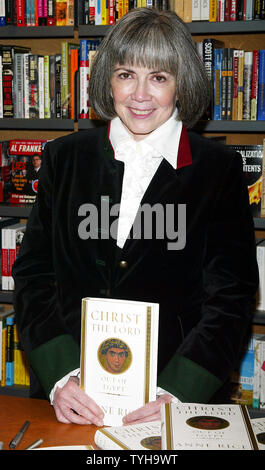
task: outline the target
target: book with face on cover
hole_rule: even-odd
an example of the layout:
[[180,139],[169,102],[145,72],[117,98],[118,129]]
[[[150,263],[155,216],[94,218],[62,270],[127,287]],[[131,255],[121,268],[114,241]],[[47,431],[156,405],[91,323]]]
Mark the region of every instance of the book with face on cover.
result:
[[152,422],[144,423],[125,426],[121,426],[98,429],[95,434],[94,440],[97,447],[103,450],[161,450],[161,421],[154,421]]
[[256,438],[254,433],[246,406],[237,404],[218,405],[186,403],[171,403],[162,405],[161,412],[161,446],[163,450],[226,450],[259,450]]
[[80,381],[81,388],[104,410],[104,426],[122,426],[122,418],[132,411],[156,399],[157,364],[158,332],[159,305],[154,303],[98,298],[83,298],[82,304],[81,350],[80,367],[81,376]]
[[257,440],[258,444],[259,450],[265,450],[265,416],[257,418],[252,418],[251,420],[251,424]]

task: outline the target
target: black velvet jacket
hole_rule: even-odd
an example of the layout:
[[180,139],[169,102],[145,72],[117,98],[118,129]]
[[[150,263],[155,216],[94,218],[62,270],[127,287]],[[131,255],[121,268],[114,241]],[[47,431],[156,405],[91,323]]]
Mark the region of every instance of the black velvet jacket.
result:
[[93,239],[83,239],[77,231],[88,215],[84,210],[84,204],[93,204],[100,209],[102,196],[108,197],[110,205],[120,202],[124,163],[116,161],[107,136],[107,127],[71,134],[46,144],[39,182],[37,199],[30,216],[20,253],[13,267],[15,286],[14,304],[21,341],[40,384],[47,395],[56,381],[79,365],[81,298],[88,296],[152,301],[160,304],[158,384],[184,401],[195,402],[223,401],[224,397],[219,393],[234,367],[251,321],[251,307],[258,284],[258,279],[253,224],[243,172],[241,156],[228,150],[225,146],[183,129],[179,149],[177,170],[164,159],[144,195],[142,203],[167,205],[173,203],[175,210],[175,224],[177,229],[179,204],[186,204],[186,242],[182,249],[168,250],[168,239],[128,239],[123,249],[117,249],[115,238],[106,238],[106,227],[98,226],[98,235]]

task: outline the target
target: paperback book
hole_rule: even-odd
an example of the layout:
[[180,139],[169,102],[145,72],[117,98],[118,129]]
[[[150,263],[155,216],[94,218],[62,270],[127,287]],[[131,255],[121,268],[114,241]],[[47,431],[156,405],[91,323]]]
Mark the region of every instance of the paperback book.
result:
[[122,417],[156,398],[158,332],[159,305],[154,303],[95,298],[83,298],[82,304],[81,353],[80,367],[81,373],[81,387],[104,411],[104,425],[111,426],[122,426]]

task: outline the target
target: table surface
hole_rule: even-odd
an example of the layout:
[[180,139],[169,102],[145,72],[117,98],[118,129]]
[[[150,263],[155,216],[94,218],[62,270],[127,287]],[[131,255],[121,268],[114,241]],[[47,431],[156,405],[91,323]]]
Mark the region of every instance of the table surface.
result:
[[12,440],[23,425],[26,420],[30,421],[30,424],[22,439],[16,449],[21,451],[38,439],[43,439],[43,443],[38,448],[59,446],[94,445],[94,437],[97,427],[92,425],[62,424],[58,422],[54,412],[53,408],[48,401],[43,400],[0,395],[0,439],[4,444],[4,450],[8,450],[10,441]]

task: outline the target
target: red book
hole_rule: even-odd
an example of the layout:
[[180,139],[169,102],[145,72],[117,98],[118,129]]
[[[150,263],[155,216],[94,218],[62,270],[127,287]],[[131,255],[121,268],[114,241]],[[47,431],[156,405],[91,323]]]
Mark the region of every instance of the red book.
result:
[[115,0],[109,0],[109,25],[114,25],[115,23]]
[[230,21],[236,21],[237,11],[237,0],[231,0],[230,11]]
[[25,1],[23,0],[16,0],[16,12],[17,22],[17,26],[26,26],[25,23]]

